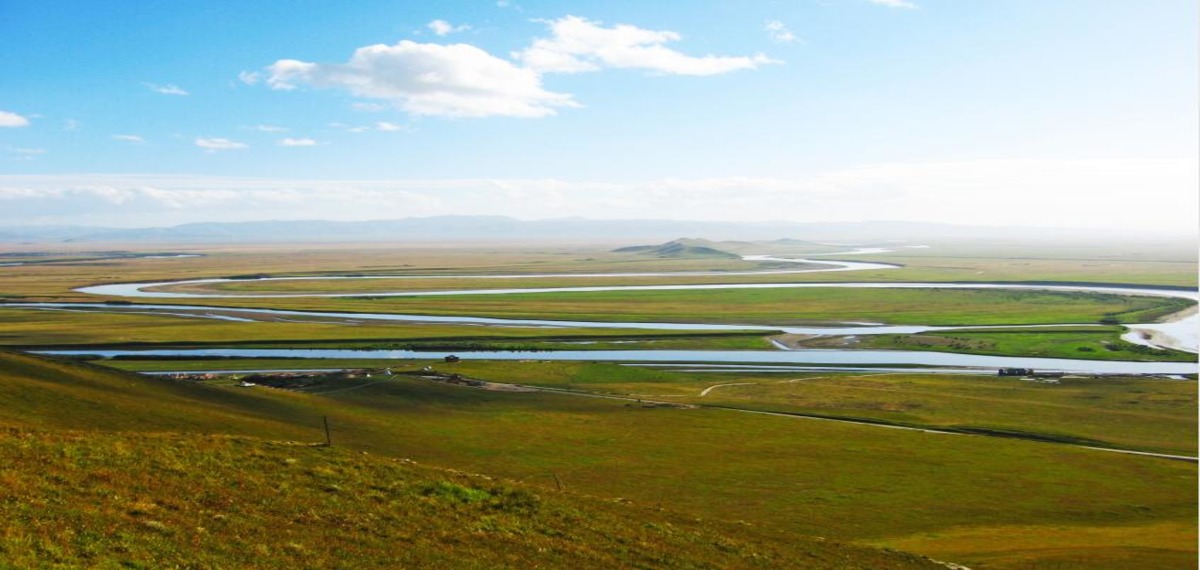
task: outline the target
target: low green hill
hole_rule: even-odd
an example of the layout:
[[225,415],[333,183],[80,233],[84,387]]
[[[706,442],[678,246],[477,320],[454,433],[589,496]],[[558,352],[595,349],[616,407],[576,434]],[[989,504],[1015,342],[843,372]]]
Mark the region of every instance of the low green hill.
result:
[[296,439],[314,430],[300,430],[297,424],[304,412],[287,404],[287,394],[280,394],[281,399],[265,399],[258,395],[192,383],[179,382],[127,373],[79,362],[58,360],[47,357],[0,351],[0,427],[147,432],[213,433],[257,436],[282,439]]
[[739,523],[702,521],[686,514],[539,488],[427,466],[353,449],[284,441],[280,439],[317,439],[309,421],[320,408],[320,396],[263,388],[246,391],[156,379],[37,356],[0,352],[0,525],[0,559],[5,567],[372,568],[661,568],[939,568],[923,557],[783,533]]
[[711,247],[706,240],[688,239],[678,239],[661,244],[624,247],[612,250],[617,253],[633,253],[650,257],[665,258],[709,258],[740,259],[739,255]]

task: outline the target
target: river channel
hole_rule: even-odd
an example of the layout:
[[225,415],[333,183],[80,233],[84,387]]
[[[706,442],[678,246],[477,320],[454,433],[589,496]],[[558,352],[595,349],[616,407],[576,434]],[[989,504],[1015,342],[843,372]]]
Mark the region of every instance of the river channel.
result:
[[[1197,372],[1195,363],[1157,363],[992,356],[934,352],[906,351],[806,349],[793,351],[719,350],[579,350],[528,352],[498,351],[476,351],[454,352],[463,359],[500,360],[599,361],[628,363],[723,363],[788,365],[792,368],[811,367],[824,369],[868,364],[889,367],[913,367],[917,370],[945,367],[994,371],[1005,366],[1086,374],[1154,374],[1177,375]],[[257,349],[215,348],[206,349],[98,350],[43,351],[48,354],[115,356],[261,358],[347,359],[423,359],[440,358],[445,352],[398,350],[314,349]]]
[[[585,360],[654,363],[739,363],[744,365],[958,367],[974,369],[1017,367],[1103,374],[1117,373],[1184,374],[1197,372],[1197,363],[1160,363],[984,356],[951,353],[891,350],[834,350],[806,349],[762,351],[601,350],[540,352],[536,354],[504,352],[460,352],[460,357],[496,359]],[[11,303],[6,306],[66,310],[83,310],[147,312],[231,320],[258,320],[256,316],[309,318],[345,322],[387,321],[468,324],[488,326],[682,330],[708,331],[757,330],[832,336],[876,334],[910,334],[929,331],[989,328],[981,326],[961,327],[848,323],[844,326],[805,327],[698,323],[643,323],[491,318],[483,317],[299,311],[184,305],[77,303]],[[99,285],[77,289],[84,293],[131,298],[214,299],[233,298],[289,298],[304,297],[505,295],[613,291],[685,290],[784,288],[856,288],[997,289],[1081,292],[1197,299],[1196,291],[1139,287],[994,283],[883,282],[801,283],[744,283],[672,285],[624,285],[353,293],[237,294],[162,291],[157,288],[186,284],[209,284],[236,281],[232,279],[203,279],[197,280]],[[748,261],[820,264],[823,268],[727,272],[696,272],[559,274],[288,277],[262,278],[255,282],[342,279],[423,279],[427,278],[480,279],[509,279],[559,277],[726,276],[890,269],[900,266],[881,263],[755,255],[743,257]],[[407,351],[373,351],[306,349],[229,349],[146,351],[54,351],[61,354],[82,353],[109,356],[138,354],[184,356],[344,358],[429,358],[432,354]],[[1123,338],[1137,343],[1197,352],[1199,319],[1194,308],[1157,323],[1127,325],[1130,330]],[[849,255],[887,252],[874,247],[828,255]]]

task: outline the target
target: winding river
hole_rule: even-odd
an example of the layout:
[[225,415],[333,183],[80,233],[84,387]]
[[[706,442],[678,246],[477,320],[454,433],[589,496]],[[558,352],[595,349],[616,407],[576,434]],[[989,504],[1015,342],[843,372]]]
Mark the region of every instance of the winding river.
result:
[[[983,369],[1010,366],[1087,373],[1129,373],[1184,374],[1197,372],[1197,363],[1156,363],[986,356],[920,351],[837,350],[806,349],[765,351],[678,351],[670,350],[558,351],[537,353],[540,360],[608,360],[626,362],[674,362],[790,365],[960,367]],[[230,279],[202,279],[196,280],[96,285],[77,289],[84,293],[131,298],[214,299],[251,298],[348,297],[498,295],[541,293],[717,289],[815,288],[886,288],[993,289],[1081,292],[1197,299],[1196,291],[1135,287],[993,283],[881,282],[801,283],[748,283],[668,285],[623,285],[350,293],[301,293],[273,294],[161,291],[166,286],[213,284],[244,280]],[[480,317],[272,310],[190,305],[51,303],[11,303],[6,306],[68,310],[136,311],[233,320],[293,317],[342,322],[388,321],[469,324],[492,326],[721,331],[758,330],[817,335],[909,334],[928,331],[990,328],[979,326],[962,327],[853,323],[832,327],[807,327],[690,323],[641,323],[492,318]],[[345,279],[526,279],[530,278],[735,276],[894,269],[897,265],[883,263],[752,255],[742,258],[751,261],[825,266],[820,268],[692,272],[557,274],[281,277],[258,279],[254,282]],[[1124,339],[1141,344],[1197,352],[1199,318],[1194,307],[1162,322],[1130,325]],[[111,356],[121,354],[190,354],[208,356],[287,356],[315,358],[422,358],[430,354],[394,351],[204,349],[160,351],[57,351]],[[462,354],[468,357],[496,359],[522,359],[530,356],[521,353],[485,352]],[[892,251],[881,248],[862,248],[852,251],[818,255],[841,256]]]

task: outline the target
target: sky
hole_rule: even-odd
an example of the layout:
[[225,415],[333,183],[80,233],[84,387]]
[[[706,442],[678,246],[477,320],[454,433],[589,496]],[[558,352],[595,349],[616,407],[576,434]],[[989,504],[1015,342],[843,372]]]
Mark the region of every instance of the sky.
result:
[[189,222],[282,219],[366,220],[454,214],[549,218],[841,221],[892,220],[1196,232],[1197,220],[1197,5],[1192,0],[991,0],[479,1],[0,0],[0,225],[166,226]]

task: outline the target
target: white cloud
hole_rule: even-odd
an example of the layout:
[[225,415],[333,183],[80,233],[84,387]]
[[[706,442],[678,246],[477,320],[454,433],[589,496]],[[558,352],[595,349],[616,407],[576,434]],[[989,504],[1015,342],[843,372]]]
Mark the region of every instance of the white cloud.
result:
[[361,133],[368,132],[373,130],[378,131],[393,132],[407,130],[406,126],[390,122],[381,121],[371,125],[351,125],[337,122],[327,124],[331,128],[353,133]]
[[305,147],[318,145],[318,142],[309,138],[285,138],[278,141],[277,145],[288,147]]
[[62,129],[65,131],[75,131],[82,127],[82,123],[74,119],[65,119],[62,123]]
[[346,64],[323,64],[288,59],[280,60],[267,67],[266,83],[275,89],[291,90],[303,84],[319,88],[340,88],[360,97],[386,100],[411,114],[460,117],[510,116],[517,117],[540,117],[554,114],[556,108],[578,106],[569,95],[550,92],[542,88],[540,76],[536,72],[518,67],[469,44],[436,45],[405,40],[390,46],[380,44],[358,48]]
[[884,6],[891,8],[912,9],[919,9],[918,5],[908,0],[868,0],[873,4]]
[[38,148],[26,148],[6,147],[5,150],[13,154],[12,159],[25,161],[32,160],[46,152],[44,149]]
[[454,26],[444,20],[438,19],[430,22],[427,26],[436,36],[445,36],[452,33],[457,33],[467,31],[471,29],[471,26],[465,25]]
[[[1089,227],[1100,231],[1195,232],[1196,158],[1042,160],[1008,159],[866,165],[793,178],[739,177],[696,179],[669,178],[629,182],[579,181],[551,179],[333,180],[111,175],[0,175],[0,223],[115,223],[144,226],[186,222],[261,219],[263,210],[278,219],[327,219],[356,220],[449,214],[504,215],[527,219],[579,216],[600,219],[663,218],[672,219],[830,221],[893,220],[1005,226]],[[124,199],[122,208],[103,206]]]
[[246,144],[225,138],[209,138],[197,137],[194,142],[196,146],[203,148],[208,152],[214,152],[222,150],[232,150],[249,148]]
[[112,139],[120,141],[127,142],[135,144],[143,144],[145,141],[143,137],[137,135],[125,134],[119,134],[114,136],[113,134]]
[[800,39],[780,21],[776,20],[769,20],[764,23],[764,29],[767,33],[770,39],[778,43],[793,43]]
[[689,75],[713,75],[744,69],[754,69],[763,64],[780,63],[761,54],[750,56],[719,56],[709,55],[695,57],[667,48],[663,44],[682,39],[677,32],[647,30],[630,25],[620,24],[607,28],[581,17],[567,16],[561,19],[544,22],[550,27],[552,37],[537,40],[529,47],[512,55],[530,69],[543,73],[569,73],[593,71],[603,68],[643,69],[666,74]]
[[247,85],[255,85],[262,79],[261,74],[257,72],[241,71],[237,76],[239,80]]
[[280,132],[284,132],[288,130],[287,128],[279,126],[266,124],[259,124],[252,127],[255,131],[273,133]]
[[[713,75],[780,62],[759,54],[751,56],[689,56],[662,45],[682,38],[676,32],[647,30],[628,25],[607,27],[583,18],[571,16],[547,22],[553,37],[536,40],[529,48],[510,54],[524,66],[494,56],[471,44],[442,45],[404,40],[392,45],[375,44],[357,49],[346,63],[320,63],[281,58],[261,72],[243,72],[238,76],[246,83],[264,82],[274,90],[293,90],[302,87],[342,89],[358,97],[387,101],[392,106],[412,114],[454,117],[541,117],[555,114],[560,107],[580,107],[571,94],[550,92],[542,87],[542,74],[554,72],[578,72],[612,68],[642,69],[663,74],[688,75]],[[439,36],[470,28],[464,25],[454,26],[443,20],[435,20],[428,25]],[[355,102],[351,106],[358,111],[377,111],[383,108],[379,103]],[[774,30],[776,37],[796,39],[786,28]]]
[[7,128],[24,127],[29,126],[30,122],[27,118],[16,113],[4,111],[0,111],[0,128],[9,127]]
[[190,93],[176,85],[172,84],[162,85],[147,82],[143,82],[143,85],[155,92],[162,94],[184,96],[190,95]]
[[356,111],[369,112],[379,112],[388,109],[387,105],[375,103],[357,102],[351,104],[351,108]]

